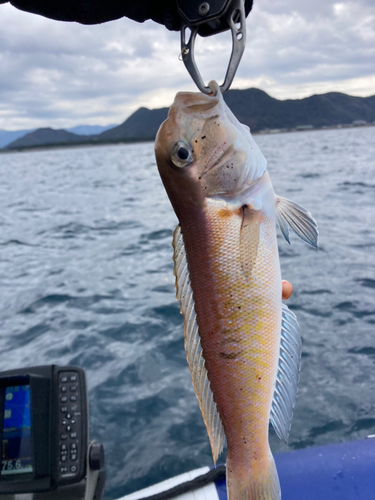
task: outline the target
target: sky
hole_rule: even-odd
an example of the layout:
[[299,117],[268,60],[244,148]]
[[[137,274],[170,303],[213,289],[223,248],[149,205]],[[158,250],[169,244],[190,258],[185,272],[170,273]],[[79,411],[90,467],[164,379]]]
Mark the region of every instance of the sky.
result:
[[[67,128],[83,124],[98,125],[119,124],[140,107],[156,108],[168,106],[172,103],[175,93],[182,90],[195,91],[195,86],[180,59],[180,35],[150,21],[140,24],[125,18],[99,25],[86,26],[75,23],[63,23],[20,11],[9,4],[0,4],[0,129],[8,130],[29,129],[42,127]],[[253,9],[246,21],[247,37],[246,49],[232,86],[240,89],[256,87],[279,99],[294,99],[332,91],[338,91],[358,96],[375,95],[375,0],[313,0],[255,0]],[[231,39],[229,32],[197,41],[196,60],[205,82],[215,79],[222,84],[231,51]]]

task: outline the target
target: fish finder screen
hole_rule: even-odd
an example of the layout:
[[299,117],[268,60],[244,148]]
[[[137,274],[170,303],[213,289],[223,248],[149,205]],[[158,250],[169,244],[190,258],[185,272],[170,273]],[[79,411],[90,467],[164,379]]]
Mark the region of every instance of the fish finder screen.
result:
[[31,421],[30,400],[30,385],[17,385],[5,387],[2,438],[2,456],[1,475],[29,473],[33,472],[32,460]]

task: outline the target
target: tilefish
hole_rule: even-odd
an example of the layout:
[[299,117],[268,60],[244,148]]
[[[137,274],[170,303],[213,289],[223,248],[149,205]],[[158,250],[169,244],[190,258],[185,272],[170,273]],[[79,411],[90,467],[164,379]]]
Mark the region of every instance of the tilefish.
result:
[[287,441],[299,378],[301,351],[300,331],[295,314],[282,303],[282,289],[276,230],[276,221],[288,243],[290,228],[311,246],[317,247],[318,232],[316,222],[308,211],[299,205],[274,193],[265,159],[247,127],[240,123],[226,104],[216,82],[210,82],[211,94],[179,92],[156,136],[155,153],[160,176],[179,222],[173,236],[173,253],[176,294],[183,317],[186,354],[195,391],[207,430],[215,464],[226,442],[227,491],[229,500],[276,500],[281,498],[280,485],[268,438],[270,421],[280,439]]

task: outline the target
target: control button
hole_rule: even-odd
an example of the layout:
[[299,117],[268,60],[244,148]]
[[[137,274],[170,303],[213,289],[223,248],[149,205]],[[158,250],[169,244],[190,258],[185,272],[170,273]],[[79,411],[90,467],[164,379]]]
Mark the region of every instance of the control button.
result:
[[73,461],[76,461],[77,459],[77,455],[75,454],[71,454],[70,458],[72,462]]
[[71,438],[74,439],[77,437],[77,433],[76,432],[72,432],[70,435]]
[[72,418],[71,423],[73,426],[76,422],[76,420],[74,419],[73,420]]
[[65,413],[69,410],[68,409],[66,406],[62,406],[64,407],[61,407],[60,411],[63,413]]
[[60,400],[62,403],[66,403],[67,401],[67,396],[62,396],[61,398],[60,396]]
[[61,423],[62,423],[63,426],[67,425],[67,420],[65,419],[63,419]]
[[73,450],[76,450],[77,448],[77,444],[75,443],[71,443],[70,447],[72,451]]
[[73,429],[72,428],[69,424],[67,427],[66,425],[66,431],[69,432]]
[[68,381],[68,377],[64,375],[65,376],[61,376],[60,378],[60,382],[63,383],[69,382]]
[[77,400],[77,396],[73,395],[71,397],[70,395],[70,400],[71,402],[75,402]]
[[61,473],[63,474],[68,472],[68,468],[66,467],[61,467],[60,470]]
[[65,386],[62,386],[60,387],[60,391],[63,393],[67,392],[67,386],[63,385]]
[[70,382],[76,382],[77,380],[77,375],[74,375],[70,376]]
[[63,452],[62,450],[60,454],[62,455],[60,456],[65,456],[69,453],[68,452],[67,450],[63,450]]
[[67,455],[62,455],[60,458],[61,462],[66,462],[67,460]]
[[77,470],[77,466],[73,465],[73,467],[72,465],[70,469],[71,471],[71,472],[75,473]]
[[71,415],[69,412],[66,416],[67,419],[71,419]]
[[73,405],[70,407],[70,411],[75,412],[78,410],[78,405]]
[[61,440],[66,440],[68,438],[67,434],[63,433],[60,435]]
[[67,450],[67,444],[64,443],[63,445],[62,443],[60,448],[62,452],[63,451]]
[[77,386],[76,385],[72,385],[71,387],[70,385],[70,391],[72,392],[76,392],[77,390]]

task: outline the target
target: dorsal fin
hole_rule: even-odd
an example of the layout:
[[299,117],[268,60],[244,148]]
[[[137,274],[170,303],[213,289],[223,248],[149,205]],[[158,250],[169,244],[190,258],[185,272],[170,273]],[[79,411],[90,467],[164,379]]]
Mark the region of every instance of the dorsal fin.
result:
[[184,319],[184,326],[185,346],[188,363],[195,391],[207,430],[211,446],[213,458],[215,465],[219,456],[223,449],[225,441],[225,435],[221,420],[215,403],[213,397],[205,366],[196,317],[192,290],[190,284],[189,272],[186,257],[182,233],[179,224],[174,231],[172,245],[174,249],[173,259],[174,263],[174,272],[176,279],[176,297],[180,303],[180,310]]
[[270,420],[279,438],[287,442],[293,414],[293,408],[295,404],[295,400],[299,378],[301,353],[302,348],[301,344],[300,331],[296,316],[284,303],[282,306],[282,320],[280,350],[279,363],[274,395],[270,415]]
[[283,235],[289,244],[290,243],[289,236],[289,226],[293,229],[299,237],[315,248],[318,248],[318,231],[317,224],[310,212],[298,204],[282,197],[277,197],[276,202],[276,217]]

